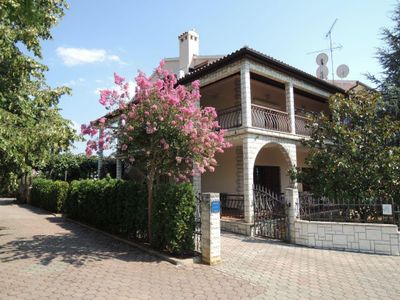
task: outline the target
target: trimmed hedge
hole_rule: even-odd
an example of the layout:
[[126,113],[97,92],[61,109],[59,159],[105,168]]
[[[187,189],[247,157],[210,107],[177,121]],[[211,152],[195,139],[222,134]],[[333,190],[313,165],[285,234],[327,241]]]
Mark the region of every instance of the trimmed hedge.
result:
[[69,184],[63,181],[55,181],[39,178],[33,180],[32,184],[31,197],[32,204],[36,206],[47,210],[53,212],[58,213],[63,211],[64,205],[68,194]]
[[[69,184],[62,181],[53,181],[45,179],[35,179],[32,188],[32,204],[54,212],[63,211],[71,218],[88,224],[111,233],[130,238],[143,239],[147,237],[147,193],[144,185],[128,181],[106,178],[101,180],[85,180],[73,181]],[[166,184],[157,186],[154,193],[152,224],[152,246],[158,249],[165,250],[171,253],[179,255],[192,254],[194,249],[194,239],[193,235],[195,227],[195,198],[192,184],[184,184],[174,185]]]
[[144,186],[133,182],[108,178],[100,180],[83,180],[70,182],[70,191],[66,202],[65,211],[68,217],[90,224],[98,228],[112,233],[135,238],[144,238],[147,231],[147,211],[146,213],[147,201]]
[[191,184],[186,183],[177,185],[165,184],[157,187],[154,194],[154,200],[152,222],[152,246],[161,249],[165,249],[169,252],[181,255],[193,253],[194,247],[194,237],[193,235],[195,227],[195,195]]

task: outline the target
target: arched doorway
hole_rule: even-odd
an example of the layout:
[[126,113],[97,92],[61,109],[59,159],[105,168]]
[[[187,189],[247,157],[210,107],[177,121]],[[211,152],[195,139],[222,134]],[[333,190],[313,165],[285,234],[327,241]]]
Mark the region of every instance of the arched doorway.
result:
[[268,143],[258,152],[254,164],[253,178],[254,186],[253,191],[254,223],[254,233],[259,236],[276,239],[286,240],[288,235],[288,228],[286,210],[286,202],[284,196],[284,190],[292,185],[289,175],[289,169],[292,165],[288,154],[282,145],[275,143]]
[[254,185],[264,186],[267,190],[279,195],[284,193],[285,188],[290,187],[292,184],[289,174],[289,170],[292,165],[288,153],[282,145],[275,143],[269,143],[260,149],[257,155],[254,163],[253,176],[253,181]]

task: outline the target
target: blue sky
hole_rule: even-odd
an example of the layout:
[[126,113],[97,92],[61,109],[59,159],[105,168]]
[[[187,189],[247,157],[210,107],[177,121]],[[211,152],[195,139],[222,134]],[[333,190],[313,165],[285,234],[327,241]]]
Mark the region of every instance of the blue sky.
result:
[[[53,40],[43,42],[44,63],[51,68],[47,75],[48,81],[52,86],[67,85],[72,88],[72,96],[65,96],[61,100],[62,115],[77,124],[85,123],[102,115],[105,111],[98,102],[98,90],[113,86],[113,71],[133,80],[139,68],[149,74],[162,58],[178,56],[178,34],[193,28],[200,34],[200,54],[227,54],[246,45],[314,75],[317,67],[315,60],[316,54],[306,54],[312,51],[328,48],[330,42],[324,37],[334,20],[339,18],[332,35],[335,44],[341,44],[344,48],[334,53],[335,66],[345,63],[350,67],[350,73],[347,79],[356,79],[367,82],[363,75],[367,72],[378,74],[381,70],[375,56],[376,48],[383,45],[380,36],[381,27],[392,27],[390,16],[396,4],[396,0],[353,0],[349,1],[335,0],[314,1],[310,0],[286,1],[256,0],[173,1],[69,0],[70,8],[58,26],[53,29]],[[84,148],[78,143],[75,152],[82,152]]]

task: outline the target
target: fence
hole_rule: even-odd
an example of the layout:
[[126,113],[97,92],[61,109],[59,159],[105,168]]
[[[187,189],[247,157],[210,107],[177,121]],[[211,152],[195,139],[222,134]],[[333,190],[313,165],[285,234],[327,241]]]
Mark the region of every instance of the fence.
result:
[[244,218],[244,197],[243,195],[235,194],[231,194],[221,193],[220,195],[221,207],[221,217],[238,218]]
[[400,206],[393,203],[387,203],[380,199],[363,200],[365,201],[357,200],[350,201],[346,200],[336,200],[334,201],[324,197],[317,198],[310,194],[306,193],[300,193],[299,197],[300,213],[301,220],[316,221],[345,222],[370,223],[374,223],[393,224],[400,225]]

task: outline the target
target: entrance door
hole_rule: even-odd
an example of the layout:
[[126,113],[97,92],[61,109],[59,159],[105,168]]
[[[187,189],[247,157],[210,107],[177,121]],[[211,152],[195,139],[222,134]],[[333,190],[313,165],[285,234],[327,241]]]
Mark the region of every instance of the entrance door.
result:
[[280,167],[272,166],[255,166],[254,169],[253,179],[254,185],[262,186],[266,188],[266,189],[275,193],[278,195],[281,194],[280,170]]

